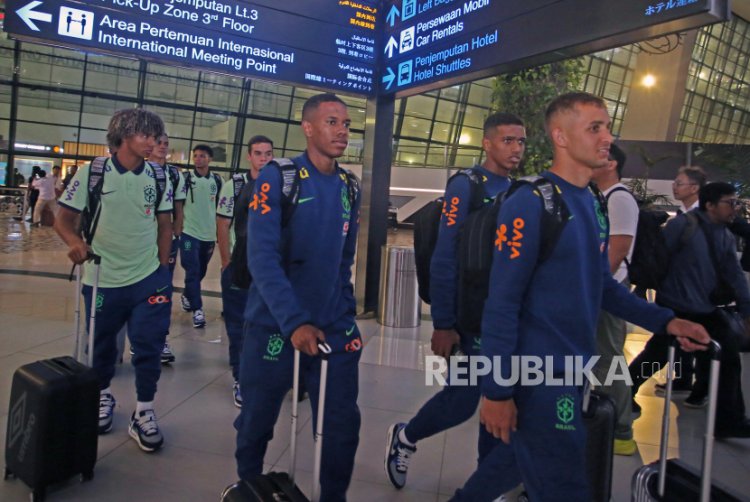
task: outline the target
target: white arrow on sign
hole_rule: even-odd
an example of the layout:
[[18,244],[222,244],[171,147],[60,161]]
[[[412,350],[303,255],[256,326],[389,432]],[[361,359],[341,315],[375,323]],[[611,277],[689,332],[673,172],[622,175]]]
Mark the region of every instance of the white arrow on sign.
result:
[[392,59],[393,50],[398,47],[398,43],[395,39],[395,38],[391,36],[385,47],[384,53],[388,53],[388,57]]
[[52,22],[52,14],[32,11],[43,2],[35,0],[16,11],[21,20],[33,31],[41,31],[32,20],[36,20],[42,22]]

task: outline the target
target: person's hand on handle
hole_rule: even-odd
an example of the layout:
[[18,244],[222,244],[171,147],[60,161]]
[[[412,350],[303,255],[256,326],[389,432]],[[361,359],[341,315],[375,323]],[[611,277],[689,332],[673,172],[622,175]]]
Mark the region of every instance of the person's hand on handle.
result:
[[319,351],[317,343],[326,341],[323,332],[314,326],[309,324],[305,324],[298,327],[293,333],[291,339],[294,348],[310,356],[317,356]]

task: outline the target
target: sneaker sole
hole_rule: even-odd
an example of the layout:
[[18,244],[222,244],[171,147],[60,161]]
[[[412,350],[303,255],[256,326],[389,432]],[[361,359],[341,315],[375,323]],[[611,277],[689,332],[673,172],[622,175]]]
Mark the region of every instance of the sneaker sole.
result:
[[240,409],[242,408],[242,403],[237,401],[233,399],[234,406]]
[[142,442],[138,433],[132,425],[128,429],[129,434],[137,443],[140,449],[148,453],[154,452],[158,450],[163,446],[163,442],[157,446],[150,446],[146,445]]
[[387,477],[393,486],[397,489],[401,489],[406,485],[398,486],[393,480],[390,473],[389,465],[389,461],[391,446],[393,441],[394,435],[398,428],[398,424],[394,424],[389,427],[387,434],[386,447],[384,457],[384,469]]
[[685,407],[693,409],[701,409],[706,407],[707,403],[698,404],[694,404],[686,402],[683,403]]
[[165,357],[162,356],[161,359],[161,364],[169,364],[175,361],[175,356]]
[[106,427],[104,428],[100,427],[102,426],[98,427],[98,433],[99,435],[103,435],[109,433],[113,428],[113,424],[111,421],[110,424]]
[[206,324],[204,323],[201,324],[193,323],[193,327],[198,329],[200,328],[204,328]]

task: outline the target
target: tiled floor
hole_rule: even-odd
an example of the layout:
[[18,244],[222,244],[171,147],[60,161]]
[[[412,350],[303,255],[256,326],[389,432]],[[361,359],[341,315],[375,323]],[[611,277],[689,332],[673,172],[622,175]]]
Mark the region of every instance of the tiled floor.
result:
[[[167,444],[160,452],[150,455],[142,453],[126,433],[126,422],[134,406],[133,371],[127,360],[118,370],[112,386],[118,401],[113,432],[101,437],[94,481],[81,484],[74,480],[51,490],[50,501],[216,501],[222,488],[235,479],[233,420],[238,413],[231,400],[231,377],[227,362],[227,342],[220,316],[220,301],[212,296],[206,300],[208,323],[206,330],[193,330],[188,313],[174,309],[170,339],[178,361],[163,368],[156,405]],[[360,367],[361,438],[349,498],[353,501],[444,501],[469,476],[475,461],[477,418],[421,443],[411,466],[408,487],[398,492],[390,487],[382,469],[385,429],[391,422],[407,420],[435,390],[424,385],[424,356],[430,353],[428,322],[415,329],[391,329],[368,320],[359,322],[366,343]],[[0,447],[4,448],[11,377],[17,366],[45,357],[67,354],[72,351],[73,285],[59,278],[70,272],[64,249],[50,228],[33,229],[0,216],[0,226],[5,232],[0,254],[0,419]],[[634,429],[640,452],[632,457],[615,459],[613,500],[629,501],[631,475],[641,465],[657,458],[662,399],[653,395],[653,382],[647,383],[638,398],[644,410]],[[717,443],[714,459],[714,477],[750,497],[750,440],[734,440]],[[704,413],[686,410],[678,400],[673,406],[674,425],[669,452],[699,466]],[[312,441],[308,403],[301,406],[298,481],[305,490],[310,486]],[[289,421],[281,418],[266,457],[267,466],[286,470],[288,461]],[[18,479],[0,483],[0,500],[7,502],[28,500],[28,490]],[[637,352],[649,335],[633,333],[628,344],[628,352]],[[218,292],[217,263],[212,263],[205,288]],[[182,274],[178,266],[175,284],[180,287]],[[744,376],[745,389],[750,389],[750,378]],[[288,401],[281,414],[289,413]]]

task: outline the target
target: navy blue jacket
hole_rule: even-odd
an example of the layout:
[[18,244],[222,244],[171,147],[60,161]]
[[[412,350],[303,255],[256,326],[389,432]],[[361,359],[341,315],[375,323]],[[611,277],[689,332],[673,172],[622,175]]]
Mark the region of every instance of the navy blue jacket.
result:
[[[716,286],[718,280],[704,233],[698,225],[692,233],[687,241],[683,243],[683,235],[688,224],[687,214],[680,214],[668,222],[663,232],[671,259],[669,270],[657,293],[657,301],[661,304],[682,312],[705,314],[715,311],[715,305],[710,301],[709,296]],[[737,258],[735,238],[725,224],[711,223],[704,211],[697,208],[689,212],[698,217],[711,236],[724,280],[733,287],[739,311],[744,318],[750,317],[750,293],[746,279]]]
[[[444,207],[440,222],[438,238],[430,266],[430,283],[431,313],[435,329],[452,329],[456,322],[456,300],[458,280],[457,254],[459,230],[470,213],[471,197],[471,182],[467,176],[460,175],[453,178],[446,188],[444,199]],[[497,175],[480,166],[473,168],[482,178],[485,202],[508,189],[510,183],[509,178]]]
[[250,204],[248,223],[248,266],[253,278],[244,315],[247,323],[279,332],[287,338],[302,324],[311,324],[322,329],[345,317],[354,318],[356,307],[351,280],[351,273],[356,247],[360,198],[350,207],[347,183],[343,174],[324,175],[314,167],[306,153],[292,160],[300,167],[300,191],[297,205],[288,224],[282,228],[282,183],[280,171],[274,168],[264,168],[256,181],[253,199]]
[[[582,356],[586,362],[596,352],[595,333],[600,307],[616,316],[641,325],[654,332],[662,328],[675,316],[670,310],[640,300],[612,278],[607,257],[608,222],[596,199],[588,188],[577,187],[550,173],[545,173],[558,187],[571,215],[550,257],[541,263],[537,260],[540,242],[541,196],[530,186],[522,187],[503,204],[498,216],[498,236],[494,253],[489,293],[484,310],[482,326],[482,354],[489,357],[502,356],[502,376],[507,379],[511,375],[510,355],[554,356],[553,374],[560,375],[564,370],[564,356]],[[513,397],[514,387],[501,386],[489,377],[482,380],[482,394],[495,401]]]

